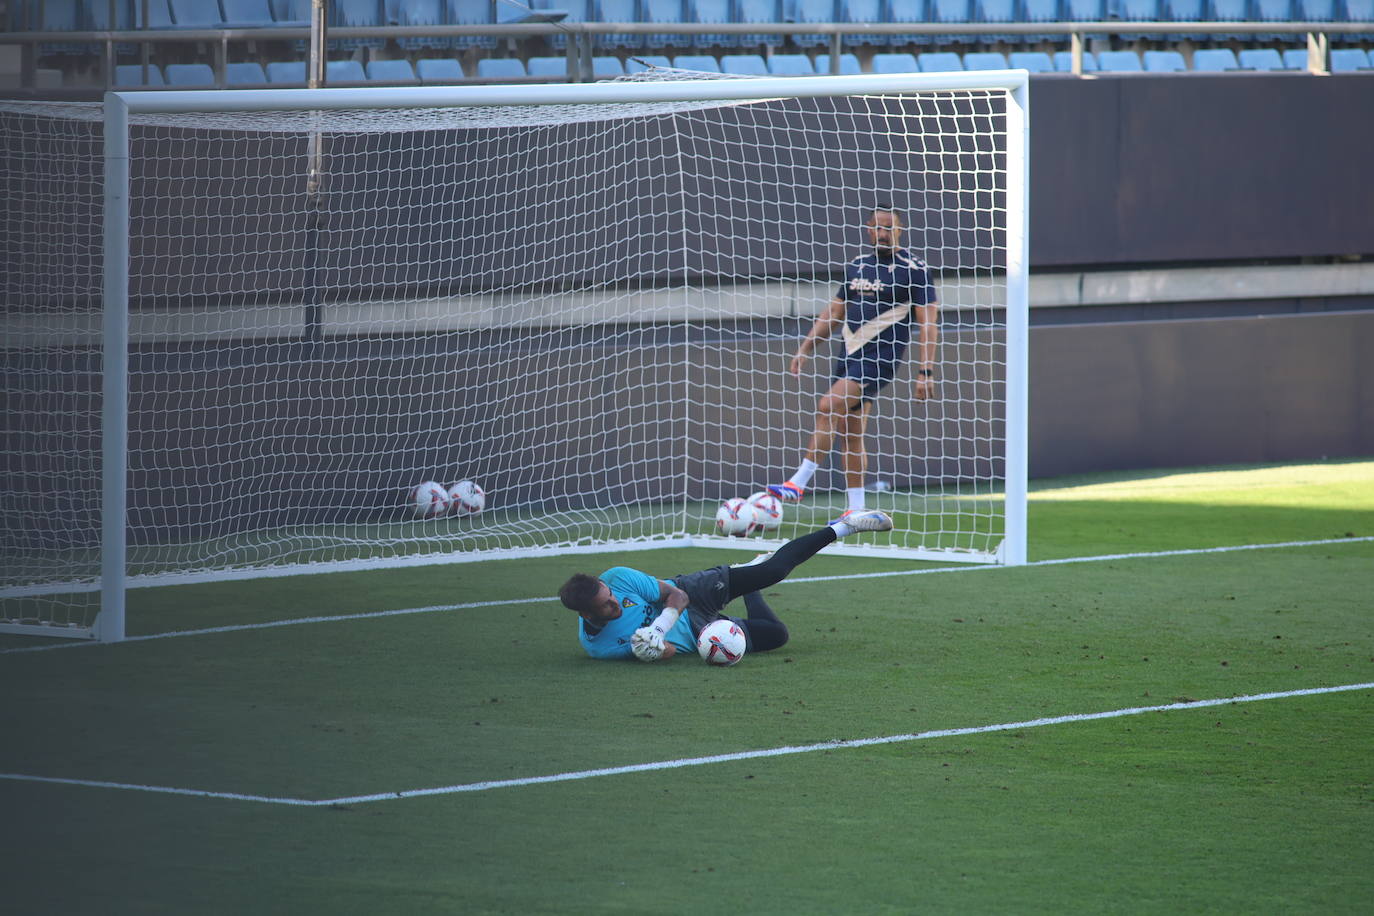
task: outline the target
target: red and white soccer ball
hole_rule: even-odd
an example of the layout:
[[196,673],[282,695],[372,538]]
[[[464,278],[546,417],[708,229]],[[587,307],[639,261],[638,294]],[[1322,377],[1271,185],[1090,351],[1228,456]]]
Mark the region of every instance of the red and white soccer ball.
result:
[[450,501],[453,514],[460,518],[477,515],[485,508],[486,496],[482,488],[471,480],[463,480],[452,485],[447,492]]
[[776,530],[780,527],[783,517],[783,508],[782,503],[777,497],[766,491],[761,491],[751,495],[746,501],[754,507],[759,528],[764,531],[771,531]]
[[744,632],[734,621],[727,619],[719,619],[712,622],[702,629],[699,635],[697,644],[699,654],[708,664],[716,666],[730,666],[736,664],[744,657],[746,648],[746,638]]
[[419,519],[429,519],[444,515],[450,510],[450,500],[448,492],[439,482],[425,481],[412,488],[409,495],[409,507],[412,515]]
[[743,498],[732,498],[725,501],[717,511],[716,526],[718,533],[733,536],[746,536],[759,529],[758,515],[754,506]]

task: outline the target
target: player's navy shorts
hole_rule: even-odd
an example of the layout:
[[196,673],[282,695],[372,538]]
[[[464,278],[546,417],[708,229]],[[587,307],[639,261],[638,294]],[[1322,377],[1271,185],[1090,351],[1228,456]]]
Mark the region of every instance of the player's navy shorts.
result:
[[859,382],[862,386],[861,403],[865,404],[872,403],[878,393],[892,381],[902,357],[902,352],[875,353],[868,348],[851,355],[841,356],[836,362],[834,379],[848,378]]
[[725,616],[722,612],[729,599],[729,565],[722,565],[696,572],[674,576],[672,582],[687,594],[689,619],[693,635],[699,634],[702,628],[711,622]]

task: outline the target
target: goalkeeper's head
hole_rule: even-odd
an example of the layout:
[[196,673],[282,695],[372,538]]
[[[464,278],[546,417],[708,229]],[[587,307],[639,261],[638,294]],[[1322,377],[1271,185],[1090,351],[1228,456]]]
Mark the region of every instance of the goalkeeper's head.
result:
[[900,239],[903,228],[903,222],[899,212],[889,206],[880,206],[874,208],[866,225],[873,245],[878,254],[889,257],[900,247]]
[[598,578],[582,573],[577,573],[564,583],[559,592],[559,597],[565,607],[576,612],[585,619],[595,624],[599,624],[618,618],[621,613],[621,607],[608,586]]

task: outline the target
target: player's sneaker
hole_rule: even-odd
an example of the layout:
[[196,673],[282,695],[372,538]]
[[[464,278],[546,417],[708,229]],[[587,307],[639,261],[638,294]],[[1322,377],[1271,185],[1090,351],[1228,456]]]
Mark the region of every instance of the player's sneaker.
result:
[[798,502],[802,500],[805,490],[789,481],[778,485],[768,485],[766,488],[768,492],[785,502]]
[[842,523],[847,525],[855,531],[887,531],[893,528],[893,521],[886,513],[876,509],[871,510],[859,509],[847,511],[831,524]]

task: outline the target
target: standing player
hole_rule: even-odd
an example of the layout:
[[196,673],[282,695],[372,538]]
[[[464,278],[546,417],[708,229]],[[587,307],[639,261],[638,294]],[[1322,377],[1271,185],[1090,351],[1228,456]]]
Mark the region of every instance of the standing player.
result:
[[842,326],[845,352],[836,363],[832,385],[818,401],[815,427],[800,466],[787,482],[766,487],[769,492],[786,501],[800,501],[820,462],[829,454],[837,438],[843,455],[848,512],[865,508],[864,487],[867,459],[864,436],[876,394],[890,383],[905,356],[914,324],[919,332],[913,395],[922,401],[930,396],[933,386],[938,324],[938,301],[925,263],[899,244],[904,225],[899,213],[889,206],[875,208],[866,224],[874,251],[856,257],[846,265],[844,283],[802,341],[790,363],[790,374],[797,378],[817,345]]
[[592,658],[606,659],[635,657],[646,662],[671,657],[679,652],[694,653],[701,628],[724,616],[723,609],[733,599],[743,596],[748,618],[732,618],[746,634],[746,652],[761,652],[777,648],[788,642],[788,630],[758,592],[783,580],[799,565],[836,539],[860,531],[890,531],[893,521],[881,510],[848,513],[840,521],[788,542],[761,562],[740,566],[724,565],[662,580],[628,567],[613,567],[597,577],[576,573],[558,591],[561,602],[579,615],[579,642]]

